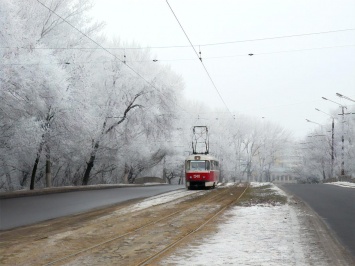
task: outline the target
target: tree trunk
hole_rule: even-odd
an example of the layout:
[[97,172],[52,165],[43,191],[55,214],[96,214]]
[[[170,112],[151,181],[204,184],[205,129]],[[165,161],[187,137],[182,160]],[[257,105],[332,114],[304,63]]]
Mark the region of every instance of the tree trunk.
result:
[[[97,141],[96,142],[90,157],[89,163],[88,161],[87,166],[82,182],[82,185],[87,185],[89,181],[90,177],[90,173],[94,165],[95,158],[97,151],[99,147],[99,142],[102,137],[110,132],[119,125],[125,121],[129,112],[137,107],[142,107],[139,105],[134,103],[142,94],[143,96],[143,92],[139,92],[141,93],[136,94],[127,106],[124,112],[122,117],[118,121],[114,123],[106,129],[107,121],[109,117],[106,117],[103,124],[101,134]],[[129,179],[129,176],[126,178]]]
[[166,183],[166,178],[167,180],[166,175],[166,170],[165,166],[166,162],[166,158],[164,155],[163,164],[163,182]]
[[49,138],[49,132],[50,124],[54,116],[54,113],[51,113],[51,105],[48,110],[48,111],[45,122],[42,126],[42,127],[45,131],[45,132],[42,136],[42,137],[35,162],[33,168],[31,177],[30,190],[33,190],[34,188],[35,178],[38,165],[40,158],[42,152],[43,146]]
[[87,167],[82,181],[82,185],[87,185],[89,181],[90,173],[94,165],[95,157],[95,155],[91,155],[89,162],[87,163]]
[[130,170],[129,172],[129,167],[127,163],[125,165],[124,171],[123,182],[124,184],[128,184],[128,178],[129,174]]
[[82,185],[87,185],[89,181],[90,175],[90,173],[94,165],[94,163],[97,151],[99,147],[99,141],[96,141],[95,145],[91,154],[89,162],[87,163],[87,167],[82,181]]
[[251,178],[251,162],[248,162],[247,169],[247,182],[251,182],[252,181]]
[[7,165],[6,165],[5,161],[3,161],[3,165],[6,178],[8,186],[8,188],[11,192],[13,189],[13,187],[10,173]]
[[30,190],[33,190],[34,188],[35,175],[36,175],[37,168],[40,156],[40,154],[37,154],[37,155],[33,168],[31,177]]
[[42,150],[44,142],[44,140],[42,140],[39,147],[37,154],[37,155],[33,168],[31,177],[30,190],[33,190],[34,188],[35,178],[38,165]]
[[163,169],[163,182],[166,183],[167,181],[167,175],[166,171],[167,173],[165,166]]
[[46,187],[51,187],[52,185],[51,169],[50,152],[49,146],[47,143],[46,148]]

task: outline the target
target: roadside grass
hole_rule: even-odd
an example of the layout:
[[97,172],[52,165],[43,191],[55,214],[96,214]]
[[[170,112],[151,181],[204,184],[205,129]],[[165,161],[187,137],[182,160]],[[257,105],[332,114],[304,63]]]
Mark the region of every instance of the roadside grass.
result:
[[273,190],[271,185],[264,185],[266,186],[254,187],[249,187],[242,197],[240,199],[237,204],[239,206],[243,206],[245,207],[257,205],[269,205],[273,206],[286,204],[287,202],[287,197],[279,194],[278,195],[277,191]]

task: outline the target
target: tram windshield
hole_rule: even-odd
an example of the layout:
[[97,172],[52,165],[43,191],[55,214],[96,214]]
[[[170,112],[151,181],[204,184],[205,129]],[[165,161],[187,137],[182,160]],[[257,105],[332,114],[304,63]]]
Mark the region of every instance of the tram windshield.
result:
[[186,166],[186,170],[197,171],[211,170],[210,169],[210,162],[208,161],[201,160],[195,161],[191,160],[193,161],[187,161]]

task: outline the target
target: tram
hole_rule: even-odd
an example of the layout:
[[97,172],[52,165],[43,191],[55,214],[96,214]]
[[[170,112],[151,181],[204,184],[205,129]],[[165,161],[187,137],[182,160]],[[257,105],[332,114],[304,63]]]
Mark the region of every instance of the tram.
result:
[[185,175],[186,185],[187,189],[200,188],[215,188],[219,180],[220,171],[219,168],[219,161],[214,157],[210,155],[206,154],[194,154],[187,157],[185,161]]

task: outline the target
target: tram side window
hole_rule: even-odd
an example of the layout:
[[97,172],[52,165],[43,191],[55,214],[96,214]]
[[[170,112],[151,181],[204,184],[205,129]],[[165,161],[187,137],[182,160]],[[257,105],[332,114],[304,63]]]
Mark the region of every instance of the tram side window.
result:
[[219,170],[219,165],[218,161],[211,161],[211,169],[214,170]]
[[211,166],[210,168],[210,161],[206,161],[206,170],[210,170]]
[[190,170],[190,161],[185,161],[185,169],[186,171]]

